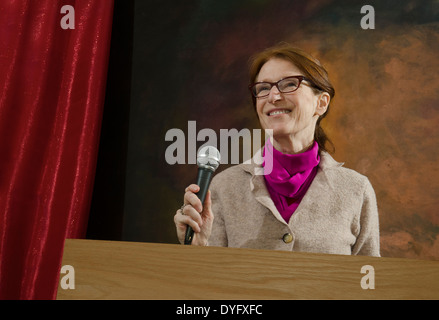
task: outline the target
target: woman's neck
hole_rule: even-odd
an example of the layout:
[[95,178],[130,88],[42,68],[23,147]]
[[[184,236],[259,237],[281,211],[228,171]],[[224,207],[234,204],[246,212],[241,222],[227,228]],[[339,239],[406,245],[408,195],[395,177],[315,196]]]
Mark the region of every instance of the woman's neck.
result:
[[313,137],[309,138],[310,137],[299,139],[297,137],[289,136],[279,137],[273,138],[273,145],[275,149],[285,154],[295,154],[302,153],[310,149],[313,145],[314,141]]

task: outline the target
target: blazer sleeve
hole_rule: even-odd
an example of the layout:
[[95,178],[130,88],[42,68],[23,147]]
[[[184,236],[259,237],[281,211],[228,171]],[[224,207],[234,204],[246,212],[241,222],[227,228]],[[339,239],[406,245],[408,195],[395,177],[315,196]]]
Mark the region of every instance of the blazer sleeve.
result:
[[358,255],[373,256],[380,257],[380,246],[379,223],[378,209],[377,205],[376,196],[372,186],[368,179],[366,179],[363,194],[363,198],[360,215],[357,222],[358,228],[357,226],[358,233],[356,241],[352,248],[352,255]]

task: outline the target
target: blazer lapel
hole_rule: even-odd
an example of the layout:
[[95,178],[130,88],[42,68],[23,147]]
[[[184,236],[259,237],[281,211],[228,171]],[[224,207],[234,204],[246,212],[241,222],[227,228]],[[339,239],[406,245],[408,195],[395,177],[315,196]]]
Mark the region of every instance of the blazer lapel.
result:
[[275,216],[277,220],[286,225],[287,224],[277,209],[274,203],[271,198],[269,193],[266,187],[265,180],[263,175],[262,158],[262,147],[254,156],[253,158],[241,164],[242,168],[251,175],[250,184],[250,189],[253,194],[255,198],[262,206],[266,208]]
[[286,223],[276,207],[270,196],[265,184],[265,180],[263,175],[262,158],[262,147],[254,156],[253,158],[241,164],[242,168],[251,175],[250,184],[250,188],[255,198],[262,206],[266,208],[274,215],[277,220],[286,225],[294,222],[296,216],[302,211],[307,211],[311,210],[316,199],[322,200],[322,197],[328,197],[331,192],[327,189],[332,187],[328,183],[325,172],[329,168],[342,166],[343,164],[335,161],[328,153],[324,152],[321,153],[321,159],[318,172],[301,202],[288,223]]

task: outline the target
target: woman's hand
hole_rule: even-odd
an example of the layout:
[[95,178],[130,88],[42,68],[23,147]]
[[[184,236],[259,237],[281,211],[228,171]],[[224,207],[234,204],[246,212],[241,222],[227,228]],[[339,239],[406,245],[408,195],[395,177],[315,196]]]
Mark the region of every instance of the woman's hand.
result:
[[195,233],[192,240],[192,245],[206,246],[211,233],[214,216],[211,210],[211,196],[210,191],[207,192],[204,207],[196,194],[200,190],[199,186],[195,184],[192,184],[185,189],[184,202],[184,209],[178,209],[174,217],[178,238],[181,244],[183,244],[187,227],[189,224]]

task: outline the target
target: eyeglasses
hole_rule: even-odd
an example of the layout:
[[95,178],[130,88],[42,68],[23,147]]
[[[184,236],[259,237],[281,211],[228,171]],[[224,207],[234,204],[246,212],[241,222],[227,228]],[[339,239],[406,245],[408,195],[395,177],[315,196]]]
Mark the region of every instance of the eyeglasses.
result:
[[280,93],[290,93],[295,91],[299,88],[302,81],[311,81],[303,76],[291,76],[280,80],[274,83],[268,82],[257,82],[253,84],[249,85],[249,88],[254,97],[258,98],[262,98],[268,96],[273,86],[276,86]]

